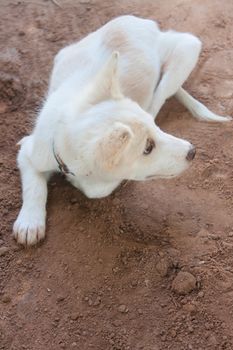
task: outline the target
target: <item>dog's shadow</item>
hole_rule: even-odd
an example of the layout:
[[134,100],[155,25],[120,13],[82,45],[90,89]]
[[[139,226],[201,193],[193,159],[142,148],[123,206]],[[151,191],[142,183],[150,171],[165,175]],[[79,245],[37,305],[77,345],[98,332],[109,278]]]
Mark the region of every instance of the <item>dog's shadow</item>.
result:
[[141,245],[154,245],[159,246],[169,245],[171,231],[175,232],[177,228],[181,229],[182,217],[186,216],[190,217],[189,207],[186,205],[183,209],[178,197],[174,195],[172,190],[174,186],[170,181],[166,181],[130,182],[124,183],[109,196],[102,199],[89,199],[70,184],[60,175],[55,175],[51,180],[49,184],[48,211],[48,224],[49,236],[55,234],[63,237],[65,231],[66,237],[70,236],[71,240],[76,239],[79,234],[84,232],[88,235],[97,235],[99,239],[109,243],[116,238],[122,242],[126,241]]

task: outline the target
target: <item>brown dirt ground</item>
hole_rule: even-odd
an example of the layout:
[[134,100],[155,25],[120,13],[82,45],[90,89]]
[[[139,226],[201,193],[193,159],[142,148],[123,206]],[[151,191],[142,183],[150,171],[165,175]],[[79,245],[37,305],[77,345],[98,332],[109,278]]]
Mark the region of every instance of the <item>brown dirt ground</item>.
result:
[[[142,1],[58,0],[61,7],[51,0],[26,1],[0,0],[0,122],[1,128],[0,149],[1,182],[0,201],[1,205],[0,242],[0,349],[57,350],[61,349],[98,350],[184,350],[233,349],[233,176],[232,172],[233,156],[233,135],[232,124],[225,125],[202,123],[192,119],[187,111],[171,98],[160,113],[159,124],[164,130],[188,139],[197,146],[197,156],[192,169],[179,179],[142,183],[129,183],[111,196],[102,200],[89,200],[58,176],[51,181],[49,191],[47,239],[36,249],[24,249],[16,245],[11,236],[12,224],[20,208],[21,196],[19,173],[16,167],[16,142],[31,130],[36,112],[43,101],[54,54],[62,47],[82,37],[115,16],[123,14],[133,14],[158,20],[161,27],[193,32],[203,40],[203,49],[199,65],[186,84],[187,89],[217,113],[232,114],[233,110],[233,2],[229,0],[148,0]],[[188,271],[196,277],[196,287],[190,294],[178,295],[172,290],[172,282],[179,271]]]

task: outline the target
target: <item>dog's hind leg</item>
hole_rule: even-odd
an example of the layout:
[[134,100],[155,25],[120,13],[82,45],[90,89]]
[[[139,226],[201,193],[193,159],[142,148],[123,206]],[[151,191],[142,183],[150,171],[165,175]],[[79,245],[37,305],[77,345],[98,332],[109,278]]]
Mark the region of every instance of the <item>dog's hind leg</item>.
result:
[[160,82],[155,90],[152,102],[148,112],[156,118],[159,111],[166,100],[173,95],[191,112],[194,117],[201,120],[223,122],[231,120],[233,118],[219,116],[213,113],[201,103],[195,99],[182,88],[183,83],[184,83],[197,63],[201,47],[201,43],[197,37],[187,33],[180,33],[169,31],[161,34],[160,49],[163,54]]
[[169,31],[161,34],[160,45],[159,50],[162,57],[161,60],[161,78],[155,90],[152,102],[148,112],[155,118],[166,100],[173,95],[175,95],[182,85],[186,80],[195,66],[197,62],[201,48],[201,43],[197,37],[187,33],[180,33]]
[[212,112],[204,105],[200,102],[194,98],[186,91],[182,88],[179,88],[179,89],[175,95],[175,96],[191,113],[194,117],[200,120],[216,122],[226,122],[232,120],[232,117],[227,116],[225,117],[217,115]]

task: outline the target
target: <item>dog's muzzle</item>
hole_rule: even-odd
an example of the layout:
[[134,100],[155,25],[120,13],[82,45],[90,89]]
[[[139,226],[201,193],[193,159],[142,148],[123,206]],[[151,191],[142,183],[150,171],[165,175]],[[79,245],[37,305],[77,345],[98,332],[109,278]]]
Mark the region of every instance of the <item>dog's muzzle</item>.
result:
[[196,149],[192,144],[186,156],[186,160],[191,161],[194,159],[196,153]]

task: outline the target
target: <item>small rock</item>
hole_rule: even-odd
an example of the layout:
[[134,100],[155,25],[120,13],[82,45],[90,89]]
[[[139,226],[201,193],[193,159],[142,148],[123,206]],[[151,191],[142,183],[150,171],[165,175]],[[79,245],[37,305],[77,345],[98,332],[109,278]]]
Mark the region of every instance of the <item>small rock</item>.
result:
[[61,295],[60,294],[57,298],[57,302],[61,302],[65,300],[65,296]]
[[7,247],[2,246],[4,247],[0,247],[0,256],[2,256],[6,254],[9,250],[9,248]]
[[199,237],[202,238],[208,238],[209,234],[209,231],[203,228],[197,233],[198,238]]
[[198,294],[199,299],[200,298],[203,298],[204,296],[204,292],[202,291],[201,290]]
[[194,314],[197,310],[196,306],[192,304],[187,304],[183,306],[183,309],[191,314]]
[[162,277],[164,277],[168,274],[169,266],[170,265],[167,259],[165,258],[163,258],[157,263],[156,268],[156,269]]
[[76,198],[71,198],[70,201],[71,204],[76,204],[78,201],[78,199]]
[[193,333],[193,329],[194,330],[192,326],[189,326],[188,328],[188,332],[191,333]]
[[174,279],[172,283],[172,290],[178,294],[183,295],[190,293],[190,292],[196,288],[196,279],[191,273],[187,272],[180,271]]
[[100,295],[99,297],[98,295],[96,299],[93,304],[95,306],[96,306],[100,305],[101,301]]
[[215,346],[219,343],[218,342],[216,338],[215,335],[211,334],[208,339],[209,344],[213,346]]
[[165,342],[167,338],[166,335],[163,335],[161,338],[162,341]]
[[76,341],[75,343],[74,341],[71,345],[72,348],[76,347],[77,345]]
[[76,313],[71,314],[70,318],[72,319],[70,320],[76,321],[79,317],[79,313],[75,312]]
[[205,322],[205,324],[204,325],[206,330],[209,330],[213,328],[214,327],[212,323]]
[[2,302],[5,303],[10,303],[11,301],[11,297],[7,295],[4,295],[2,298]]
[[137,287],[138,283],[136,280],[133,280],[131,283],[132,288],[133,287]]
[[125,307],[127,306],[123,304],[118,307],[118,311],[122,313],[127,313],[128,311],[127,307]]
[[229,237],[233,237],[233,231],[231,232],[229,232],[228,235]]
[[120,325],[122,324],[120,320],[115,320],[114,322],[113,320],[113,325],[116,327],[122,326]]
[[213,240],[220,240],[221,236],[218,234],[211,234],[209,237]]
[[23,31],[19,31],[18,34],[20,36],[24,36],[26,33]]
[[177,334],[176,332],[177,331],[173,329],[172,328],[171,333],[172,338],[175,338]]
[[142,203],[141,206],[142,209],[147,210],[149,209],[149,205],[146,203]]

